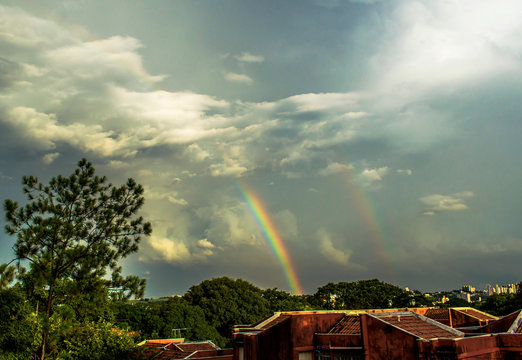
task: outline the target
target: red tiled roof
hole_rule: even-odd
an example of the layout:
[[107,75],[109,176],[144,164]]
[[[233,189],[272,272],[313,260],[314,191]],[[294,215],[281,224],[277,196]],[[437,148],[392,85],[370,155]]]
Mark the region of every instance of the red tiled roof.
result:
[[396,315],[392,316],[379,316],[378,318],[383,321],[395,326],[414,335],[424,339],[443,338],[458,338],[459,336],[435,324],[430,323],[422,319],[412,315]]
[[454,310],[456,310],[467,314],[481,320],[495,320],[498,318],[491,315],[482,312],[472,308],[458,308]]
[[176,344],[176,346],[185,352],[189,352],[191,353],[195,351],[212,350],[214,350],[219,349],[211,342],[187,342],[189,343],[184,343]]
[[360,319],[359,315],[346,315],[328,332],[331,334],[360,334],[361,332],[360,323]]
[[155,360],[168,360],[183,359],[196,351],[202,351],[215,350],[220,349],[210,341],[205,341],[201,342],[194,342],[176,343],[172,342],[166,345],[167,344],[157,342],[146,343],[146,347],[153,348],[160,351],[152,358]]
[[450,313],[449,309],[428,309],[424,316],[437,321],[445,320],[449,321],[450,317]]

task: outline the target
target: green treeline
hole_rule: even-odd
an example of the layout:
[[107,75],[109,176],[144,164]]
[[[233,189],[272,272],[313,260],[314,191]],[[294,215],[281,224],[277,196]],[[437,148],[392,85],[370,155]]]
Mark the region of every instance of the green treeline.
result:
[[315,294],[298,296],[276,289],[263,290],[242,279],[233,280],[226,276],[204,281],[198,285],[192,286],[186,294],[163,301],[128,301],[113,304],[115,319],[119,327],[140,332],[140,338],[168,338],[174,334],[174,329],[183,329],[182,334],[189,340],[209,339],[221,346],[229,346],[234,325],[252,324],[279,311],[299,311],[310,310],[379,308],[402,307],[411,305],[416,295],[398,287],[375,279],[353,282],[331,283],[319,288]]
[[298,296],[278,289],[261,289],[244,280],[222,277],[204,281],[192,287],[184,295],[154,300],[128,300],[110,296],[108,292],[95,287],[93,292],[86,292],[69,297],[63,296],[55,301],[51,318],[47,319],[40,303],[45,301],[45,291],[38,297],[32,284],[18,283],[0,290],[0,359],[31,359],[39,350],[44,327],[48,326],[48,336],[46,350],[46,359],[118,359],[135,358],[137,354],[136,344],[145,339],[162,338],[171,338],[180,334],[188,340],[211,340],[221,347],[230,346],[233,326],[251,324],[269,316],[278,311],[295,311],[329,309],[352,309],[402,307],[410,305],[417,295],[376,279],[353,282],[330,283],[319,288],[315,294]]

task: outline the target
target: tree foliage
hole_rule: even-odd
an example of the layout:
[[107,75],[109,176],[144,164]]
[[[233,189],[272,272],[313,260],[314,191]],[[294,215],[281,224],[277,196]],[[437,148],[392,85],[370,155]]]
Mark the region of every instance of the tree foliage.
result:
[[310,310],[312,309],[307,297],[302,295],[292,295],[285,291],[274,288],[268,288],[270,289],[263,290],[262,293],[263,298],[267,300],[269,304],[269,308],[271,313],[281,311],[297,311]]
[[406,291],[396,286],[374,279],[370,280],[363,280],[355,282],[341,282],[336,284],[332,283],[319,287],[312,300],[313,304],[316,308],[331,309],[360,309],[383,308],[401,307],[408,306],[410,302],[410,297]]
[[[79,301],[85,304],[92,302],[92,294],[102,294],[109,288],[116,288],[124,298],[132,295],[143,296],[145,282],[136,277],[123,278],[117,261],[136,251],[141,237],[151,233],[151,225],[136,214],[144,202],[142,186],[130,178],[123,186],[114,186],[104,177],[96,176],[94,166],[83,158],[74,173],[69,176],[58,176],[51,179],[46,185],[33,176],[23,176],[23,191],[27,199],[26,205],[21,206],[15,201],[8,199],[4,202],[7,224],[5,228],[7,233],[17,237],[14,246],[15,260],[29,263],[29,271],[20,273],[20,278],[29,294],[44,308],[44,319],[40,358],[45,358],[47,338],[51,331],[49,321],[54,311],[55,302],[63,303]],[[112,270],[112,281],[104,280],[108,270]],[[1,276],[7,279],[9,268],[5,268]]]
[[498,295],[496,294],[489,297],[485,300],[475,305],[479,309],[497,316],[504,316],[509,314],[515,311],[522,309],[522,293],[518,293],[514,294],[504,294]]
[[139,352],[138,348],[131,333],[114,328],[110,322],[102,321],[90,322],[76,323],[65,332],[60,339],[62,345],[56,355],[56,359],[63,360],[111,360],[116,359],[127,360],[136,359]]
[[24,293],[20,287],[17,286],[6,289],[0,291],[0,359],[27,359],[31,358],[37,347],[39,342],[38,331],[38,323],[36,314],[27,300]]
[[213,326],[223,337],[228,338],[233,331],[233,325],[240,324],[248,324],[253,323],[271,314],[269,302],[263,296],[262,290],[256,287],[247,281],[240,279],[235,280],[227,277],[221,277],[204,281],[198,285],[192,286],[187,293],[183,296],[189,303],[202,309],[209,324]]
[[148,303],[148,302],[133,303],[129,302],[115,303],[113,306],[116,318],[120,327],[138,331],[140,332],[140,339],[172,338],[178,334],[176,329],[181,329],[181,335],[188,340],[211,340],[220,345],[225,344],[225,339],[207,321],[202,309],[196,306],[193,306],[180,297],[172,297],[165,301]]

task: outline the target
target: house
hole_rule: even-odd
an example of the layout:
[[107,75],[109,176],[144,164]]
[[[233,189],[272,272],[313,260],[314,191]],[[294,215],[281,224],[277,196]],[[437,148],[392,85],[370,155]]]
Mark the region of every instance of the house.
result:
[[431,308],[408,308],[401,309],[326,311],[280,312],[255,324],[247,326],[237,326],[234,330],[234,360],[355,360],[408,359],[439,360],[462,359],[522,359],[522,316],[519,312],[500,319],[472,308],[435,309]]

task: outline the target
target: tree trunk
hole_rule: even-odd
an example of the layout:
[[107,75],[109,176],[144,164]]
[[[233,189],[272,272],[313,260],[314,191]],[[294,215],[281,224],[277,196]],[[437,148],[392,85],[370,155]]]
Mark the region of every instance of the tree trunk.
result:
[[46,344],[48,339],[49,331],[49,321],[51,312],[51,308],[53,299],[54,286],[54,282],[51,282],[49,289],[49,290],[46,309],[45,315],[43,332],[42,337],[42,343],[41,347],[40,360],[44,360],[45,358]]

